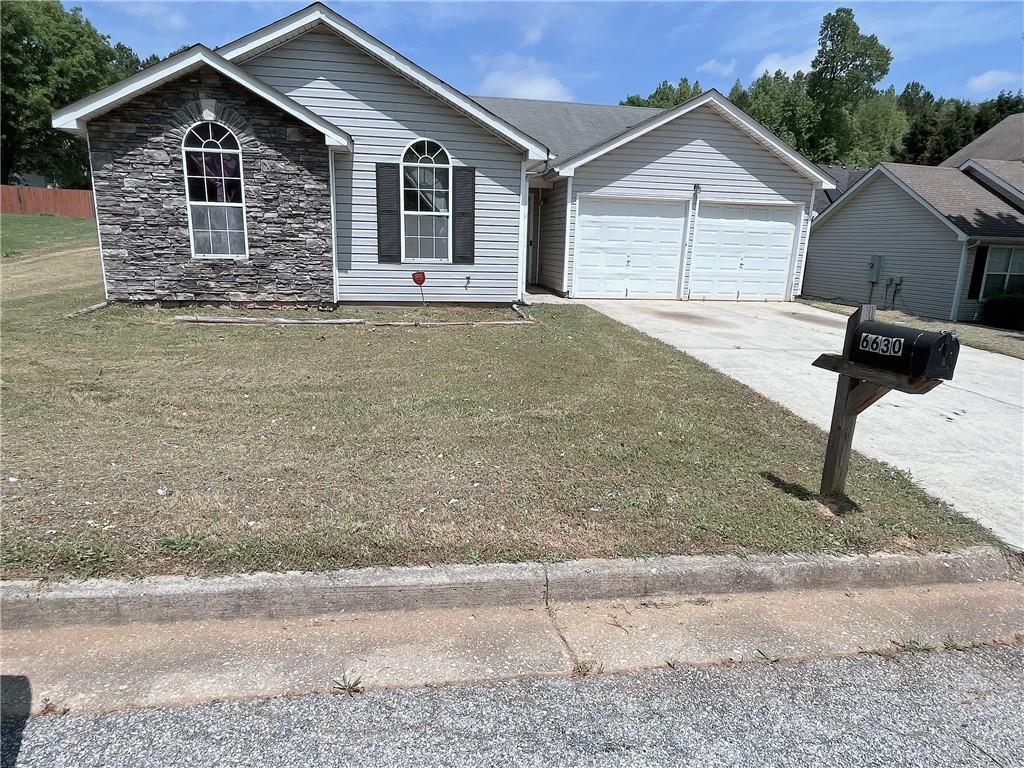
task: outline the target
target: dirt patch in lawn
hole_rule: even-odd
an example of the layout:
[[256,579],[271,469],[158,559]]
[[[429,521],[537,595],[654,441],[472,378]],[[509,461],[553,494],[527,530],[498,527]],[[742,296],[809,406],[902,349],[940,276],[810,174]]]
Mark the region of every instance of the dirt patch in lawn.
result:
[[47,577],[331,568],[353,566],[649,555],[663,553],[852,552],[892,549],[947,549],[992,538],[889,467],[857,457],[851,471],[852,511],[826,519],[815,500],[791,489],[816,487],[826,437],[821,431],[704,364],[581,306],[537,306],[538,325],[444,329],[347,327],[193,326],[174,323],[175,310],[117,306],[68,320],[63,315],[102,299],[96,256],[67,255],[53,259],[8,263],[3,283],[2,556],[5,577]]

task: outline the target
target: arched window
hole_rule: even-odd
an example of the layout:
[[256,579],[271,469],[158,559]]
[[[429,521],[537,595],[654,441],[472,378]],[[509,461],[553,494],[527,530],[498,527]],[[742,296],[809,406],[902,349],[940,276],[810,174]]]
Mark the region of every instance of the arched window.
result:
[[450,210],[451,168],[449,156],[443,147],[434,141],[421,139],[413,142],[404,153],[402,161],[402,205],[403,261],[451,262]]
[[247,250],[241,156],[238,140],[229,129],[215,122],[202,122],[192,127],[185,136],[183,144],[185,174],[193,256],[200,258],[246,258]]

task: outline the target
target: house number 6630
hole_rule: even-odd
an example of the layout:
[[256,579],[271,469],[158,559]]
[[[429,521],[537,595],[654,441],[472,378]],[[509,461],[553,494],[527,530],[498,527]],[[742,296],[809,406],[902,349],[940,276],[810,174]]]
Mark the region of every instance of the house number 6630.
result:
[[860,339],[859,346],[860,349],[883,355],[896,356],[901,356],[904,341],[903,338],[882,336],[873,334],[862,334]]

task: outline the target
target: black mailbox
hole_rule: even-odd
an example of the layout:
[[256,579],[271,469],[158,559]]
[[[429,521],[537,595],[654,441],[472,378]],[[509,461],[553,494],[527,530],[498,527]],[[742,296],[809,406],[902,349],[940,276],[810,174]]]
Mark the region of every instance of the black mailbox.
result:
[[856,328],[850,359],[861,364],[906,375],[913,380],[952,379],[959,351],[959,342],[955,335],[949,331],[937,332],[924,331],[902,326],[865,321]]

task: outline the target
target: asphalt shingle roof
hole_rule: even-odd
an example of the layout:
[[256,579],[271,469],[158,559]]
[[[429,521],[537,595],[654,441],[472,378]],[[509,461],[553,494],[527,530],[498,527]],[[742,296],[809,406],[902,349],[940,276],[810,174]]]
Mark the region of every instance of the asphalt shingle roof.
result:
[[980,159],[976,159],[975,162],[1010,185],[1024,193],[1024,161],[1007,161]]
[[560,159],[568,158],[592,146],[610,138],[662,111],[654,108],[495,97],[474,96],[473,99],[487,109],[544,144]]
[[835,165],[819,165],[818,168],[833,179],[836,184],[836,188],[819,192],[825,200],[815,199],[815,208],[819,213],[823,211],[865,175],[870,171],[870,167],[859,167]]
[[1024,214],[955,167],[935,167],[893,163],[884,163],[884,167],[925,200],[951,222],[969,236],[991,238],[1024,238]]
[[1007,117],[960,150],[941,163],[940,167],[958,167],[969,159],[1010,160],[1024,160],[1024,113],[1018,113]]

